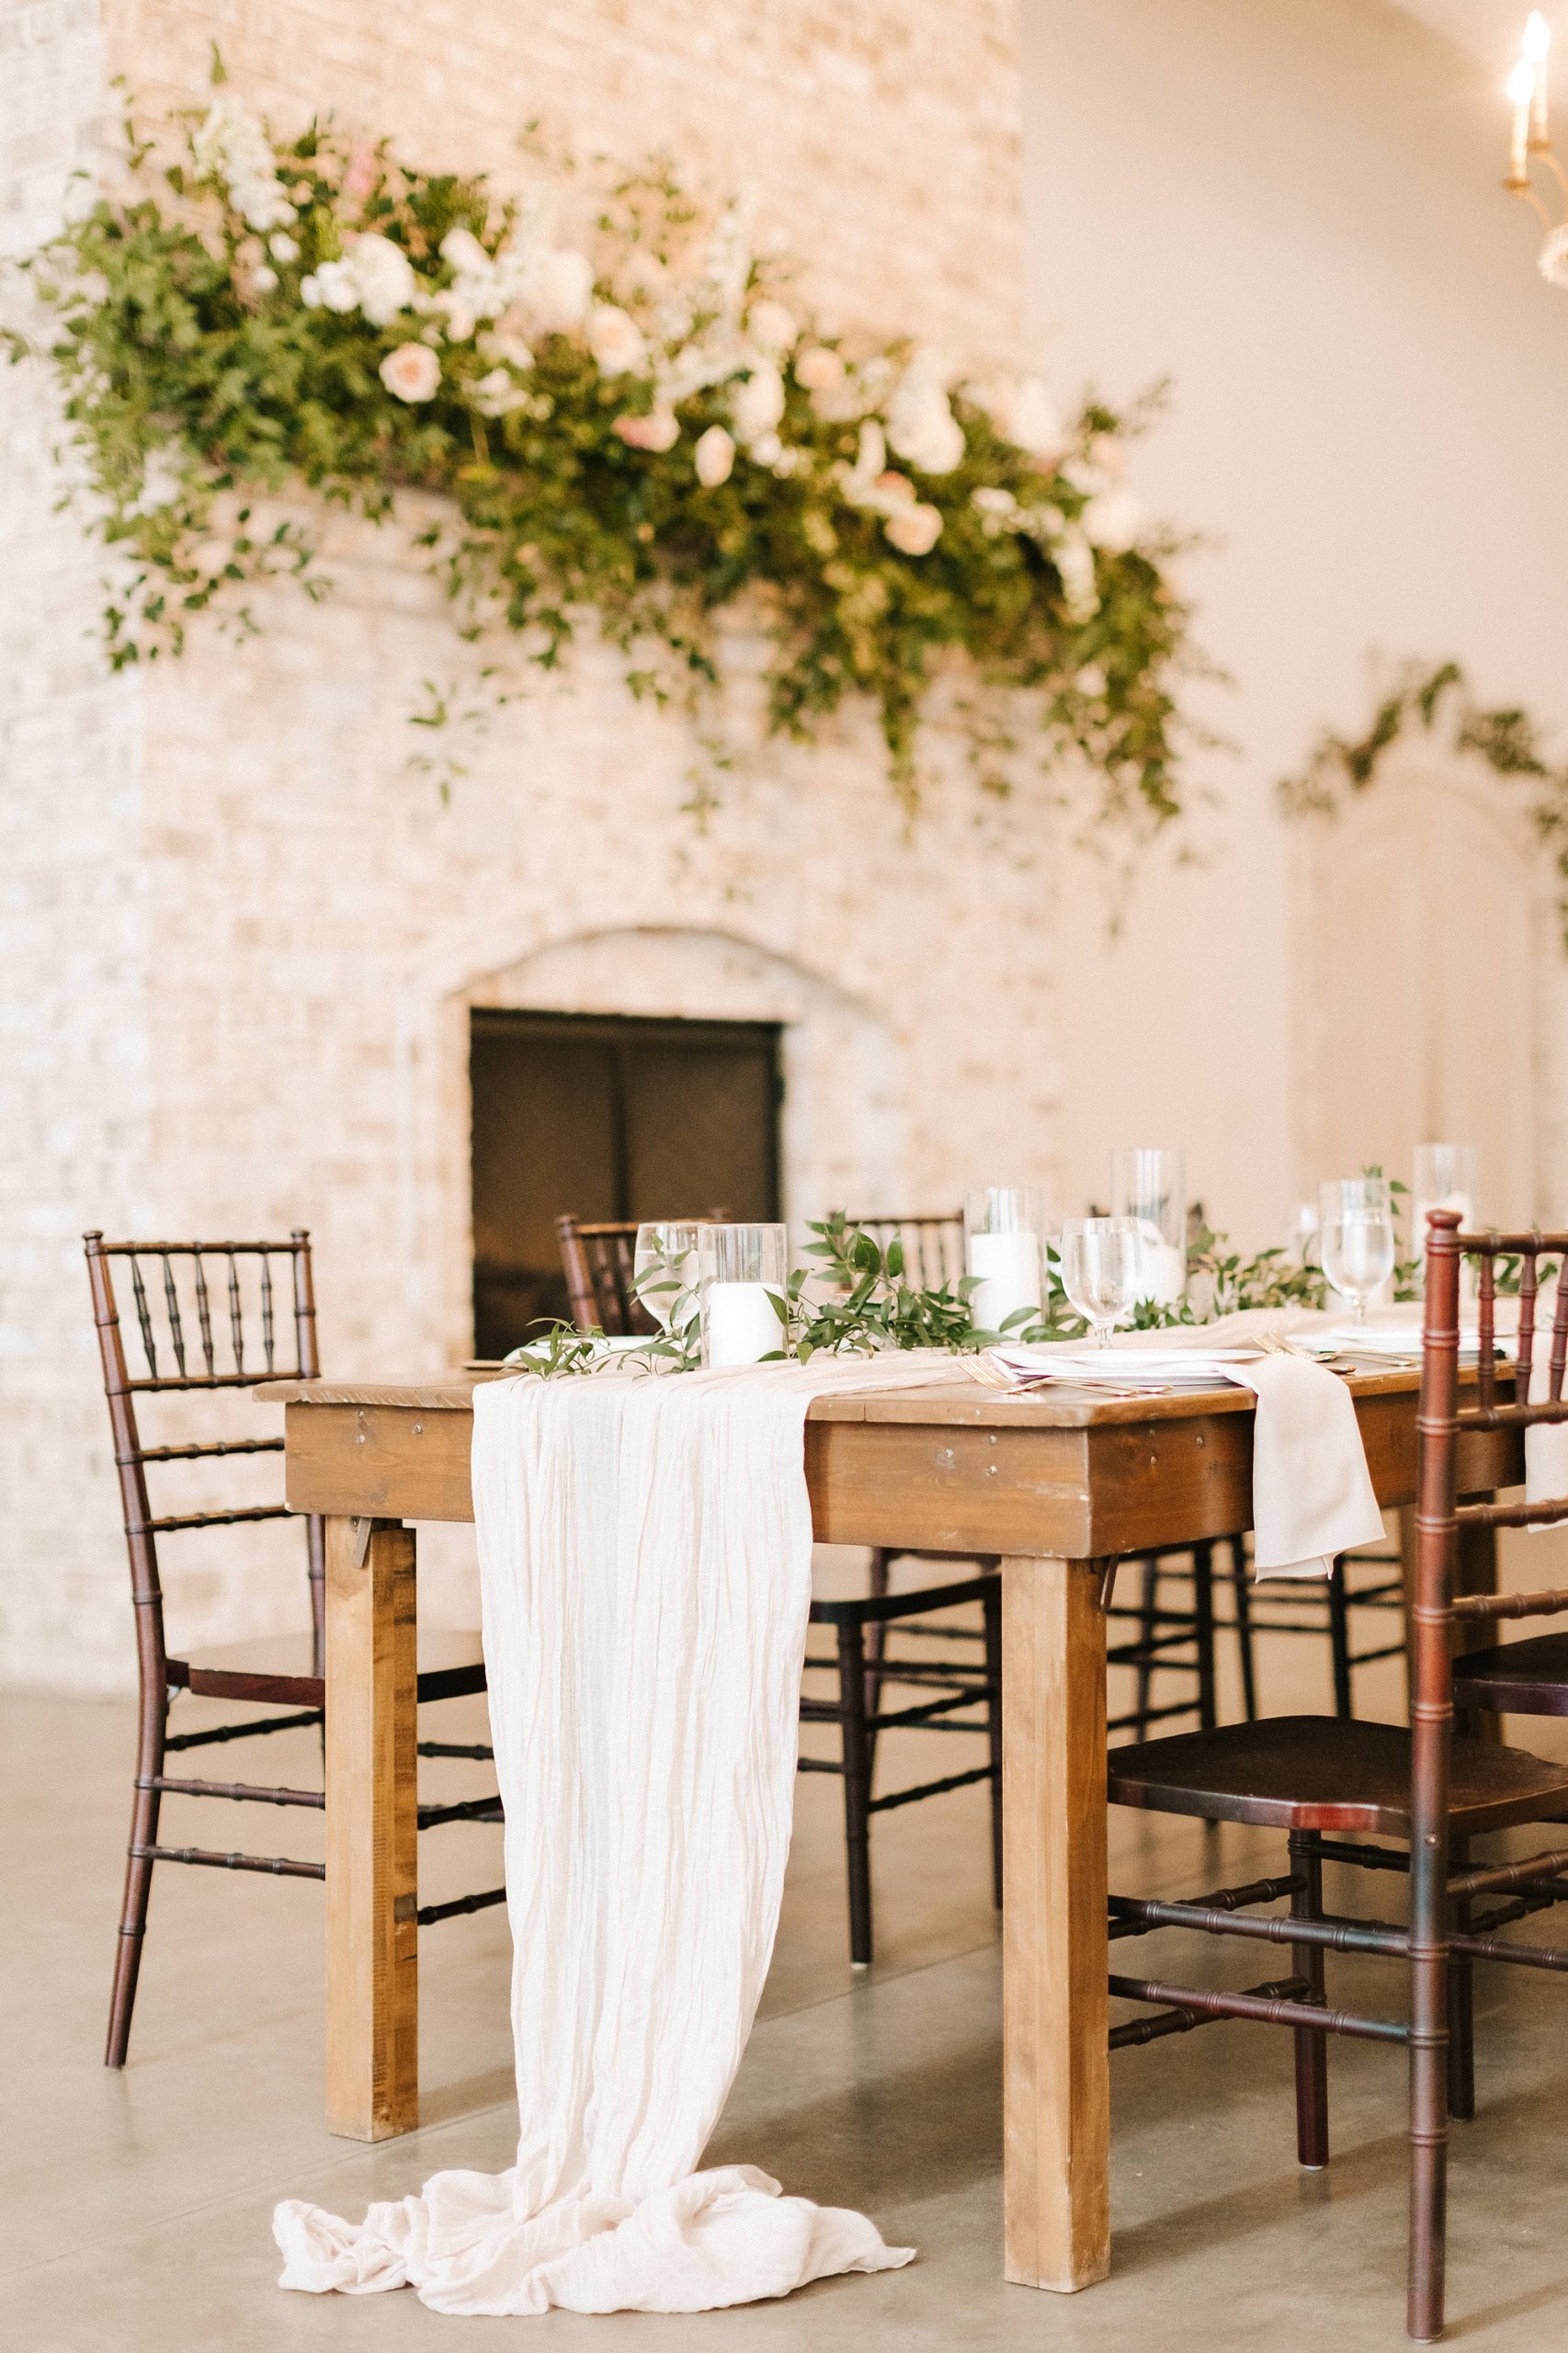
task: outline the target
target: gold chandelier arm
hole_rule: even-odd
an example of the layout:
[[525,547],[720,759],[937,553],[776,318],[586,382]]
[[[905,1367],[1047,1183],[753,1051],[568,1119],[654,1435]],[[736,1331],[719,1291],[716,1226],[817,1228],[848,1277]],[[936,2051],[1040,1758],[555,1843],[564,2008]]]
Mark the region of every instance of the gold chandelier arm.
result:
[[[1547,206],[1530,185],[1524,181],[1507,180],[1505,184],[1506,189],[1529,205],[1539,216],[1544,229],[1550,233],[1556,224]],[[1568,194],[1568,183],[1553,157],[1553,165]]]

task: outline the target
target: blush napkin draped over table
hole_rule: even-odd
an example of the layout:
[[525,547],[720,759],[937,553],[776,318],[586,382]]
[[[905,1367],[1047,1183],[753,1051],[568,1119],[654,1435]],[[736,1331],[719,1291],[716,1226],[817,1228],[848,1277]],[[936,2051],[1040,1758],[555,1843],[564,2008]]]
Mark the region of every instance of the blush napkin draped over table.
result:
[[441,2172],[417,2196],[373,2205],[358,2225],[290,2200],[274,2216],[286,2288],[362,2293],[411,2285],[434,2310],[472,2315],[704,2310],[782,2295],[818,2277],[902,2266],[914,2250],[889,2248],[866,2217],[790,2196],[752,2165],[696,2171],[734,2078],[771,1959],[791,1824],[813,1534],[804,1465],[804,1417],[818,1393],[953,1380],[953,1358],[934,1355],[792,1364],[674,1378],[518,1379],[475,1391],[472,1479],[494,1749],[503,1801],[520,2134],[516,2166],[502,2175]]
[[1114,1383],[1119,1366],[1131,1378],[1135,1358],[1169,1359],[1189,1379],[1210,1374],[1213,1385],[1233,1384],[1251,1389],[1256,1400],[1253,1449],[1254,1568],[1258,1577],[1328,1577],[1336,1554],[1380,1540],[1384,1531],[1350,1394],[1342,1379],[1324,1366],[1267,1345],[1328,1325],[1327,1316],[1255,1310],[1237,1313],[1205,1326],[1167,1328],[1121,1335],[1086,1358],[1081,1343],[1004,1347],[989,1352],[1017,1384],[1087,1376]]

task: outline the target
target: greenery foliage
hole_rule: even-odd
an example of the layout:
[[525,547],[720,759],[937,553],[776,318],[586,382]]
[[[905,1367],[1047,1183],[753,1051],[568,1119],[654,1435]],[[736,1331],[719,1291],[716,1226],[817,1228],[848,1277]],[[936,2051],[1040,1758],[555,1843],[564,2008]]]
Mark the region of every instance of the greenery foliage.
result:
[[1472,696],[1463,668],[1452,659],[1430,669],[1424,664],[1407,665],[1380,703],[1365,733],[1352,740],[1324,729],[1301,773],[1282,780],[1278,788],[1280,806],[1287,817],[1334,817],[1347,801],[1371,789],[1389,753],[1414,730],[1430,735],[1442,732],[1452,749],[1478,756],[1494,774],[1524,793],[1524,813],[1533,835],[1551,859],[1558,886],[1558,912],[1568,949],[1568,763],[1554,764],[1545,755],[1537,723],[1521,707],[1483,707]]
[[[713,713],[721,677],[716,620],[745,597],[768,634],[767,726],[806,740],[851,697],[875,705],[897,789],[915,795],[920,721],[937,678],[952,683],[978,778],[994,790],[1075,753],[1093,773],[1098,823],[1140,839],[1179,815],[1177,677],[1186,656],[1187,616],[1163,565],[1172,542],[1147,527],[1118,479],[1127,419],[1094,399],[1064,425],[1031,380],[960,381],[928,350],[825,335],[805,315],[735,202],[706,215],[664,166],[607,188],[581,247],[556,236],[547,179],[502,202],[481,177],[424,169],[321,123],[278,139],[222,90],[172,161],[128,127],[130,173],[24,265],[45,308],[41,328],[8,331],[13,358],[41,351],[54,366],[101,536],[119,559],[104,624],[115,665],[180,652],[191,621],[212,608],[242,632],[255,624],[246,592],[271,575],[324,593],[304,491],[381,523],[409,492],[436,494],[411,520],[464,636],[551,669],[587,615],[621,654],[631,690]],[[449,723],[456,694],[426,681],[426,727]]]
[[[994,1332],[973,1324],[970,1304],[977,1281],[967,1275],[954,1284],[924,1289],[907,1281],[902,1244],[894,1237],[885,1245],[836,1213],[810,1226],[803,1256],[814,1263],[791,1269],[778,1304],[780,1322],[779,1357],[807,1360],[817,1353],[871,1355],[888,1349],[937,1348],[963,1354],[1001,1344],[1081,1338],[1088,1329],[1065,1298],[1056,1255],[1047,1247],[1047,1294],[1040,1311],[1018,1310]],[[1246,1308],[1324,1307],[1330,1296],[1323,1272],[1272,1248],[1247,1258],[1231,1250],[1226,1237],[1204,1226],[1188,1247],[1188,1295],[1172,1306],[1144,1302],[1129,1321],[1137,1329],[1200,1324]],[[556,1323],[508,1359],[520,1369],[551,1376],[608,1369],[649,1370],[694,1370],[701,1363],[696,1296],[671,1267],[657,1262],[637,1286],[643,1300],[669,1313],[669,1329],[635,1349],[605,1356],[602,1336]],[[1399,1297],[1415,1296],[1407,1285],[1415,1269],[1401,1262]]]

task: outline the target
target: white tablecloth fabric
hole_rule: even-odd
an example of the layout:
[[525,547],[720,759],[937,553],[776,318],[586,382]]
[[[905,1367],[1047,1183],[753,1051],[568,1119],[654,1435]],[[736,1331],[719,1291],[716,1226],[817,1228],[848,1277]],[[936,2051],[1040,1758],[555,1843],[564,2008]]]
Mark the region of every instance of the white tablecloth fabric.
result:
[[699,2311],[780,2295],[825,2274],[892,2268],[912,2259],[857,2212],[816,2207],[747,2165],[698,2171],[746,2043],[772,1950],[792,1815],[812,1538],[802,1455],[808,1403],[824,1390],[953,1380],[950,1357],[796,1364],[684,1378],[501,1381],[477,1389],[472,1472],[494,1746],[504,1803],[520,2132],[516,2166],[496,2177],[449,2170],[354,2224],[295,2200],[276,2210],[285,2288],[360,2293],[411,2285],[432,2309],[460,2314]]

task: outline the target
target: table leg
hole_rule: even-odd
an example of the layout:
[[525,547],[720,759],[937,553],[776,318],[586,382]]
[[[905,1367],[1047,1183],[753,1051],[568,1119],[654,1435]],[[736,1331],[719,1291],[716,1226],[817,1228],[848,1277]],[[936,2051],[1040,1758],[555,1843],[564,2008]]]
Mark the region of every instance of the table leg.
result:
[[335,1518],[326,1524],[326,2121],[331,2133],[374,2142],[411,2131],[418,2122],[416,1799],[416,1582],[415,1533],[393,1520]]
[[1017,1556],[1003,1560],[1004,1824],[1004,2039],[1006,2277],[1012,2281],[1066,2292],[1105,2278],[1109,2268],[1106,1684],[1106,1625],[1099,1601],[1100,1563]]

